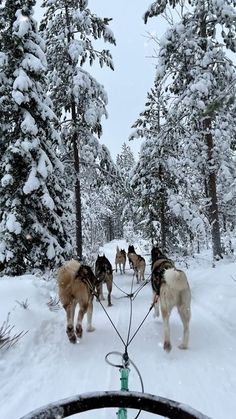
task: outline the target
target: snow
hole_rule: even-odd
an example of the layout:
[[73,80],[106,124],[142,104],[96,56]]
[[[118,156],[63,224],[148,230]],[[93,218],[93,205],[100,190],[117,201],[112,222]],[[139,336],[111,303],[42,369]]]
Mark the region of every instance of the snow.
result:
[[1,182],[2,187],[5,187],[12,183],[13,183],[13,178],[10,174],[6,174],[2,177]]
[[32,116],[28,111],[24,111],[24,119],[21,124],[21,130],[26,134],[30,134],[33,136],[37,135],[38,131],[37,124],[36,126],[35,120]]
[[18,69],[14,72],[14,76],[16,76],[16,78],[13,85],[13,89],[17,91],[17,90],[22,91],[28,91],[33,88],[32,87],[33,84],[31,79],[30,79],[25,71],[22,68]]
[[37,168],[37,172],[45,179],[47,178],[48,174],[48,168],[50,173],[52,173],[53,169],[53,167],[46,153],[42,150],[41,151],[40,156]]
[[[25,70],[33,72],[33,71],[39,73],[39,74],[44,72],[45,70],[45,65],[42,63],[41,58],[42,53],[41,55],[40,53],[40,59],[36,57],[32,54],[30,53],[26,53],[25,56],[25,58],[23,59],[21,64],[22,66]],[[34,44],[31,42],[32,43],[27,43],[33,48],[34,48]]]
[[84,52],[85,48],[84,42],[76,40],[74,40],[70,43],[68,51],[70,56],[73,61],[77,61],[78,60],[80,55]]
[[84,115],[84,118],[88,125],[93,126],[95,125],[98,120],[97,110],[93,103],[91,104],[89,109],[87,109]]
[[[62,308],[57,311],[50,311],[47,304],[51,297],[57,297],[57,290],[54,273],[49,276],[38,273],[25,275],[20,277],[4,277],[0,279],[0,328],[10,312],[9,322],[14,328],[14,332],[29,331],[16,345],[1,354],[0,363],[0,419],[18,419],[35,409],[60,399],[90,392],[120,389],[120,371],[105,362],[105,356],[112,351],[124,352],[124,346],[99,303],[95,300],[93,322],[96,330],[92,333],[86,333],[86,319],[84,319],[84,337],[74,345],[68,341],[65,331],[65,314]],[[176,265],[186,271],[192,292],[192,317],[190,325],[190,348],[184,352],[177,348],[182,332],[182,326],[176,310],[172,313],[170,321],[171,326],[172,350],[168,355],[162,348],[162,320],[153,317],[153,312],[150,313],[128,348],[129,357],[137,367],[142,377],[145,392],[174,400],[187,405],[214,419],[234,419],[236,408],[236,364],[235,360],[236,342],[235,330],[236,326],[236,264],[235,260],[225,258],[213,268],[210,254],[207,251],[191,258],[176,259]],[[148,312],[152,298],[150,283],[144,287],[133,301],[131,317],[129,298],[125,298],[121,290],[130,293],[133,275],[127,263],[125,276],[114,272],[114,281],[112,297],[113,306],[108,309],[106,300],[103,304],[122,337],[126,342],[130,316],[132,320],[131,327],[131,338]],[[127,249],[128,245],[124,240],[115,240],[100,249],[114,265],[116,246]],[[96,413],[98,418],[115,418],[117,409],[103,409],[96,412],[91,411],[73,416],[80,418],[94,418]],[[140,381],[136,370],[130,363],[129,390],[141,391]],[[136,247],[136,251],[145,257],[147,264],[146,279],[150,276],[150,258],[143,243]],[[157,416],[142,411],[140,418],[146,419]],[[113,361],[120,365],[121,357],[113,355]],[[134,418],[136,413],[129,411],[128,418]],[[28,308],[24,309],[21,303],[27,300]],[[134,290],[139,286],[134,282]],[[106,287],[104,293],[106,298]]]
[[25,98],[24,95],[19,91],[15,91],[15,89],[12,93],[12,96],[15,101],[18,105],[21,105],[22,101],[23,103]]
[[26,35],[31,28],[31,23],[29,17],[25,15],[22,15],[21,11],[19,9],[16,13],[16,16],[17,18],[13,26],[14,32],[14,33],[17,37],[22,38]]
[[54,242],[53,239],[50,242],[50,243],[47,250],[47,256],[49,260],[53,259],[55,256]]
[[10,213],[9,213],[7,217],[6,224],[6,228],[8,231],[13,233],[16,234],[16,235],[21,233],[21,227],[20,223],[16,220],[16,216],[14,214]]
[[51,210],[53,210],[55,206],[54,203],[53,199],[51,197],[48,193],[44,193],[42,197],[42,199],[43,205]]
[[40,183],[36,175],[36,168],[34,167],[32,167],[31,171],[27,180],[25,183],[24,188],[23,186],[23,191],[25,194],[29,194],[33,191],[38,189],[40,185]]

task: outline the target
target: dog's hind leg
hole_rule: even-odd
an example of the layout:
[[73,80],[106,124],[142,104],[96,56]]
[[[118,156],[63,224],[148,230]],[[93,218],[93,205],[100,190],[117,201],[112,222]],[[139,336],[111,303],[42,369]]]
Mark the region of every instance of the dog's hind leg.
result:
[[106,283],[108,292],[108,306],[112,306],[111,300],[112,284],[112,278],[108,278],[110,279],[107,279]]
[[88,302],[80,302],[80,307],[77,320],[76,329],[76,334],[78,338],[82,338],[83,331],[82,327],[82,323],[84,316],[88,309]]
[[141,281],[144,281],[145,279],[144,275],[145,273],[145,267],[142,267],[140,271],[140,277]]
[[66,331],[68,338],[69,339],[71,343],[76,343],[76,337],[74,329],[74,316],[76,304],[75,300],[73,300],[67,305],[65,305],[63,306],[66,312],[67,318],[67,326]]
[[161,304],[161,309],[163,321],[164,333],[164,343],[163,347],[165,351],[170,352],[172,348],[170,340],[170,328],[169,321],[170,313],[168,309],[162,305]]
[[103,281],[101,281],[98,287],[99,293],[99,299],[98,297],[99,301],[105,300],[105,298],[103,294]]
[[178,347],[181,349],[186,349],[188,348],[189,334],[189,325],[191,313],[190,312],[190,308],[182,305],[180,306],[178,306],[178,311],[183,324],[183,337],[182,342]]
[[87,331],[89,332],[93,332],[95,329],[92,325],[93,306],[93,298],[91,298],[89,302],[88,308],[87,311]]
[[160,313],[159,306],[159,296],[157,296],[156,292],[153,292],[153,297],[154,313],[154,317],[159,317]]

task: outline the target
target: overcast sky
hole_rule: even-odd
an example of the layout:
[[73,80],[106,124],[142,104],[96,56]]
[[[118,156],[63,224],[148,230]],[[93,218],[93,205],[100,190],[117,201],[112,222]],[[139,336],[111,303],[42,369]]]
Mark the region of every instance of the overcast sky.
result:
[[[109,149],[113,158],[121,151],[121,146],[124,142],[128,142],[128,138],[132,130],[131,127],[144,107],[147,92],[153,85],[155,70],[155,60],[147,57],[152,56],[155,45],[147,39],[147,33],[156,30],[160,37],[161,31],[157,24],[157,20],[153,19],[145,26],[142,17],[147,8],[150,4],[152,0],[89,0],[89,8],[100,17],[111,17],[110,27],[114,33],[117,41],[117,46],[115,47],[103,43],[102,47],[111,49],[115,68],[115,72],[107,68],[100,69],[98,65],[92,66],[89,70],[94,77],[103,85],[108,94],[109,103],[107,108],[109,116],[107,120],[103,119],[103,134],[101,140]],[[141,140],[136,140],[129,143],[136,157],[140,146]],[[39,7],[43,0],[37,0],[35,18],[40,19],[43,10]]]

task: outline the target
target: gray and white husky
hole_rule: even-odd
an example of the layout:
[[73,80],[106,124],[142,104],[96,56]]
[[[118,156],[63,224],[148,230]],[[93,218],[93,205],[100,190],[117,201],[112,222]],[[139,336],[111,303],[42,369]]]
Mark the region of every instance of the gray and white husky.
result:
[[188,349],[189,333],[189,325],[191,314],[191,293],[187,277],[183,271],[176,269],[172,261],[168,259],[160,252],[159,256],[152,251],[153,260],[152,261],[152,277],[153,299],[156,315],[159,315],[159,303],[163,319],[164,333],[164,343],[163,347],[168,353],[171,349],[170,334],[170,327],[169,320],[172,309],[176,306],[183,325],[183,336],[181,344],[179,346],[180,349]]

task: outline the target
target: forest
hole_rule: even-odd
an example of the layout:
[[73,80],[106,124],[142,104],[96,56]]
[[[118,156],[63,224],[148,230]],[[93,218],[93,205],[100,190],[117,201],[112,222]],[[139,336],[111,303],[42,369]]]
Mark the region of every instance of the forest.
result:
[[[143,0],[143,22],[148,31],[150,22],[165,22],[166,31],[149,33],[149,41],[153,43],[155,75],[145,100],[130,127],[130,135],[125,138],[116,157],[111,156],[113,132],[110,147],[103,144],[104,119],[108,117],[109,96],[105,86],[97,80],[92,70],[98,64],[102,70],[116,73],[115,57],[116,35],[112,30],[113,16],[98,16],[90,6],[91,0],[42,0],[43,16],[37,20],[34,13],[39,4],[38,0],[0,0],[0,320],[0,419],[20,419],[38,417],[28,413],[47,405],[45,417],[67,417],[57,410],[59,400],[78,396],[87,392],[116,391],[120,384],[121,361],[129,368],[129,388],[152,396],[167,398],[166,407],[176,403],[188,416],[175,416],[172,409],[169,417],[235,419],[236,366],[235,362],[236,294],[236,236],[236,104],[235,100],[236,0]],[[123,413],[103,408],[99,418],[124,418]],[[82,329],[81,296],[86,300],[87,328]],[[136,415],[129,409],[128,418],[151,418],[144,410]],[[133,154],[131,144],[142,143],[137,157]],[[69,266],[74,269],[67,283],[63,274]],[[122,252],[123,268],[119,270],[117,262]],[[86,412],[82,417],[94,419],[94,412]],[[48,403],[57,404],[53,416]],[[78,319],[74,328],[75,307],[77,303]],[[97,262],[107,259],[101,269]],[[158,318],[159,303],[162,320]]]
[[[236,50],[235,25],[235,1],[201,0],[156,0],[144,9],[143,19],[147,25],[150,20],[161,16],[167,20],[169,28],[160,39],[156,39],[156,73],[145,103],[139,105],[142,110],[131,128],[129,134],[114,162],[108,148],[102,144],[102,118],[106,117],[107,95],[105,89],[88,71],[95,61],[115,71],[111,53],[105,44],[115,45],[116,39],[111,29],[112,17],[99,17],[90,10],[88,0],[45,0],[42,5],[45,12],[40,24],[32,17],[36,0],[1,0],[0,17],[0,82],[1,96],[0,149],[1,153],[0,176],[0,268],[2,274],[19,275],[33,269],[55,268],[69,258],[74,257],[91,263],[100,245],[115,238],[123,238],[132,243],[134,236],[142,237],[152,243],[157,243],[163,250],[187,255],[211,247],[213,260],[218,260],[233,252],[232,238],[235,234],[235,201],[236,197],[235,132],[235,65],[232,57]],[[142,143],[138,159],[134,157],[128,142],[141,138]],[[97,39],[104,40],[104,49],[96,49]]]

